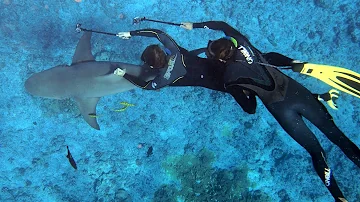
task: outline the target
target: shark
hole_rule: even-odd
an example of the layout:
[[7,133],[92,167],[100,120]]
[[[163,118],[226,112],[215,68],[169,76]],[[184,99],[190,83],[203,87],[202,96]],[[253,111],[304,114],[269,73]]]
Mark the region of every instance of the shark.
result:
[[[138,76],[142,75],[142,70],[143,66],[119,62],[103,61],[97,61],[95,60],[91,50],[91,32],[84,32],[77,45],[73,56],[71,65],[59,65],[32,75],[26,80],[24,85],[27,92],[34,96],[53,99],[63,99],[70,98],[76,101],[83,118],[91,127],[97,130],[101,130],[97,120],[96,113],[96,106],[101,97],[127,91],[138,87],[122,77],[114,74],[114,72],[117,68],[126,69],[126,73],[134,76]],[[152,76],[151,72],[142,78],[148,81],[155,77],[155,72]]]

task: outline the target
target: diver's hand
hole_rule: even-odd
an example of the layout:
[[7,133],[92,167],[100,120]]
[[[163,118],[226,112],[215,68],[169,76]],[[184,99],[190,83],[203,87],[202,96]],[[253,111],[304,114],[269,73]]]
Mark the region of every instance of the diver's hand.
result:
[[182,22],[180,26],[181,27],[188,30],[192,30],[193,28],[193,23],[187,22]]
[[119,76],[123,77],[125,75],[126,71],[126,69],[123,70],[119,68],[117,68],[113,73],[118,76]]
[[131,36],[130,32],[120,32],[115,35],[123,39],[127,39],[131,38]]

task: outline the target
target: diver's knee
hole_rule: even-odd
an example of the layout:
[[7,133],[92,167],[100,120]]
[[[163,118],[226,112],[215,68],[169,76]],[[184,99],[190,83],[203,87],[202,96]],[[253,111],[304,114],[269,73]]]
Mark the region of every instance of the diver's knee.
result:
[[247,112],[245,113],[251,114],[255,114],[256,112],[256,110],[248,110],[244,112]]

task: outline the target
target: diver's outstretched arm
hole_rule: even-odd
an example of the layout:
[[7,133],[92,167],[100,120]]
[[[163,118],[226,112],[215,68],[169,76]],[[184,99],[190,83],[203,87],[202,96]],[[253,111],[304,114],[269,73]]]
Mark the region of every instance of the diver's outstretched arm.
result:
[[241,35],[241,33],[231,26],[225,22],[223,21],[207,21],[205,22],[193,23],[187,22],[183,22],[181,26],[182,27],[186,29],[192,30],[194,28],[200,28],[216,30],[222,31],[228,36],[237,35]]
[[126,69],[117,68],[113,73],[118,76],[119,76],[123,77],[136,86],[142,88],[146,90],[156,90],[167,85],[161,77],[162,73],[158,74],[154,79],[149,81],[145,81],[137,76],[135,76],[126,73]]
[[223,21],[205,21],[207,22],[194,23],[184,22],[180,24],[182,24],[181,27],[186,29],[191,30],[194,28],[202,28],[216,30],[223,31],[226,36],[237,36],[243,38],[249,43],[250,43],[246,37],[237,30],[225,22]]
[[168,35],[164,32],[160,30],[156,29],[144,29],[140,30],[130,31],[130,35],[133,36],[138,36],[153,37],[158,39],[166,48],[170,50],[171,53],[180,52],[180,50],[178,44]]

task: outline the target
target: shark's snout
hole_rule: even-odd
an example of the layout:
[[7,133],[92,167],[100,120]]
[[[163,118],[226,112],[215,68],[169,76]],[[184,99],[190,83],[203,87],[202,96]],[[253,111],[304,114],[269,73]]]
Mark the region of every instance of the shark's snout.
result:
[[59,66],[54,67],[44,71],[37,73],[34,74],[28,78],[25,82],[25,88],[28,93],[35,96],[50,98],[55,99],[59,99],[66,98],[66,95],[64,95],[64,91],[62,89],[63,79],[64,75],[62,73],[65,67],[67,66],[63,65],[59,65]]
[[49,74],[49,71],[43,71],[45,72],[36,73],[30,77],[25,81],[25,88],[28,93],[34,96],[44,97],[49,98],[56,99],[60,99],[62,98],[59,92],[58,93],[59,89],[57,85],[58,83],[55,77]]
[[28,78],[25,82],[25,88],[28,93],[34,96],[38,96],[42,97],[53,98],[52,93],[49,88],[51,84],[44,82],[44,78],[42,78],[42,75],[38,75],[42,73],[37,73]]
[[34,75],[30,77],[25,81],[25,88],[27,92],[33,95],[36,95],[36,90],[39,88],[38,83],[37,84],[35,77],[34,79]]

